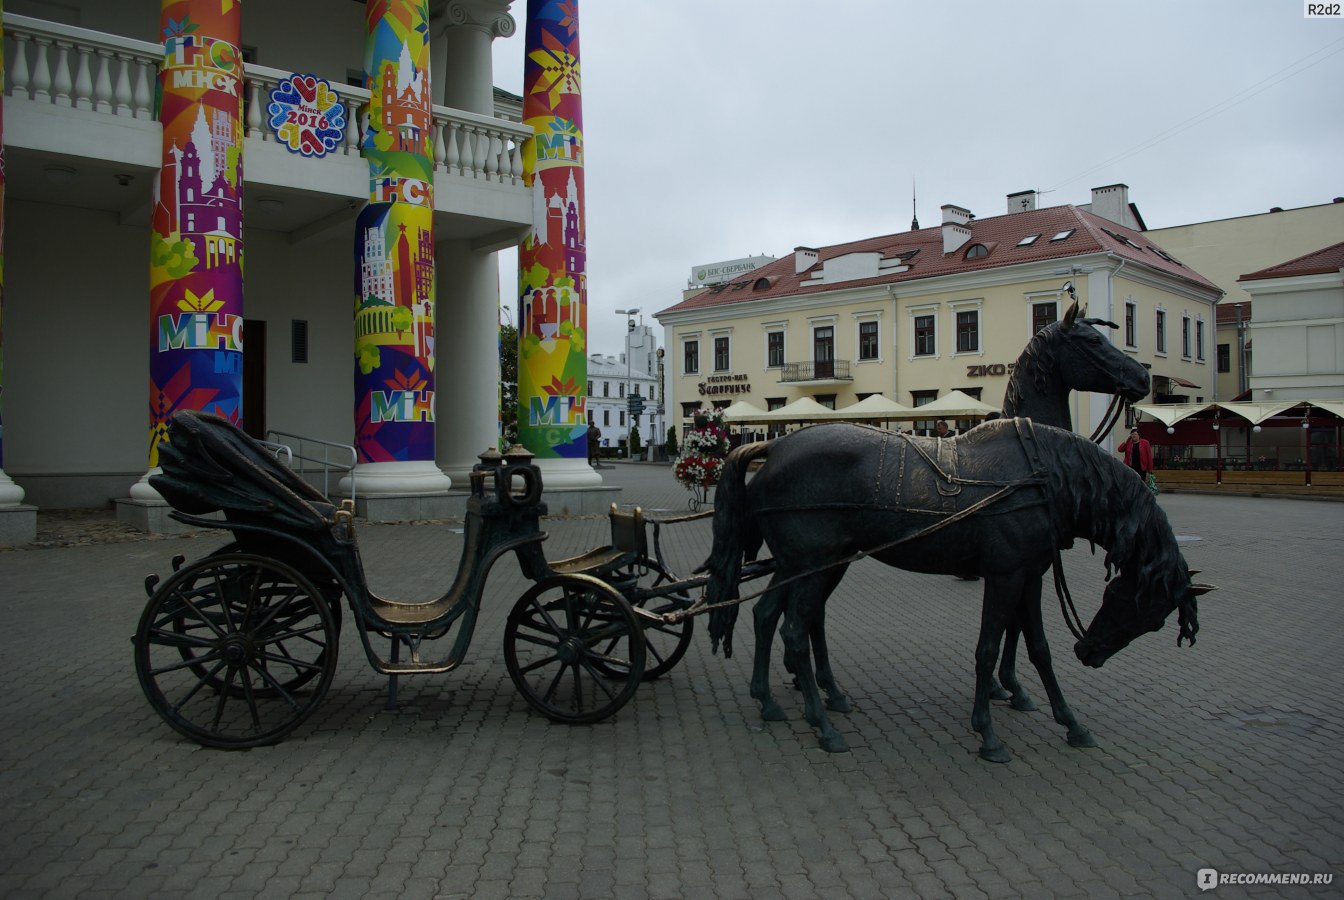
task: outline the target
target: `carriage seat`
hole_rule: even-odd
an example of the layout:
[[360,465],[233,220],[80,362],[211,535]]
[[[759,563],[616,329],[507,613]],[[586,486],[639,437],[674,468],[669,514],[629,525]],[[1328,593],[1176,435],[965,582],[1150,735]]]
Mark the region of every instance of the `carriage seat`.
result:
[[611,545],[594,549],[577,556],[555,561],[548,561],[548,565],[558,574],[582,574],[605,578],[609,574],[647,555],[647,543],[643,511],[638,506],[628,511],[621,511],[614,502],[610,507]]

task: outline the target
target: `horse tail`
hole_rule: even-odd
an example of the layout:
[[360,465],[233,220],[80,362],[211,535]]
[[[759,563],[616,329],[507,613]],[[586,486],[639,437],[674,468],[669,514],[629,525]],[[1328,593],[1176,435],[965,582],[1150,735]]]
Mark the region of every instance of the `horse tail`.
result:
[[[725,603],[738,599],[740,574],[744,557],[754,559],[762,544],[762,538],[754,522],[746,514],[747,499],[745,477],[751,463],[767,454],[770,441],[742,445],[728,454],[716,490],[712,530],[713,542],[709,557],[696,571],[709,571],[706,601],[710,604]],[[714,652],[722,641],[725,657],[732,657],[732,633],[738,612],[738,605],[734,604],[711,610],[708,617],[708,628]]]

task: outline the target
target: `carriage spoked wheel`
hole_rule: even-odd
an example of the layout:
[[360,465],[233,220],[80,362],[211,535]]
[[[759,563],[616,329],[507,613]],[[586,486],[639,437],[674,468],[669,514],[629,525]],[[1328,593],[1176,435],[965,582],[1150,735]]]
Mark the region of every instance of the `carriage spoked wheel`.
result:
[[516,687],[532,707],[555,721],[576,724],[599,722],[619,710],[633,695],[642,678],[646,656],[646,646],[640,622],[627,601],[606,583],[589,576],[556,576],[539,582],[522,595],[509,615],[504,634],[505,664]]
[[[197,657],[203,655],[200,648],[191,643],[184,643],[177,649],[182,659],[193,663],[192,671],[201,677],[207,679],[210,687],[216,690],[227,690],[237,692],[241,697],[243,689],[240,683],[226,686],[218,675],[211,675],[209,666],[201,664]],[[319,673],[320,669],[302,668],[291,673],[277,672],[278,688],[267,686],[257,688],[261,696],[274,696],[276,691],[280,689],[292,691],[304,685]],[[310,577],[313,584],[320,584],[334,623],[333,642],[338,642],[342,623],[341,604],[342,592],[333,578],[322,582]],[[210,554],[210,558],[237,554],[241,552],[237,542],[231,542]],[[185,615],[177,618],[173,624],[176,631],[186,634],[191,624]],[[175,571],[179,569],[181,557],[174,557]]]
[[[647,558],[642,558],[631,566],[617,572],[613,581],[637,585],[635,590],[624,594],[633,607],[660,615],[688,608],[694,601],[688,593],[682,592],[652,596],[642,596],[644,592],[654,591],[676,581],[675,577],[657,562]],[[693,636],[694,620],[688,617],[675,624],[649,621],[641,618],[646,650],[646,664],[642,678],[646,681],[651,681],[665,674],[677,665],[688,650]],[[620,670],[612,670],[613,677],[624,677]],[[597,665],[604,665],[599,658]]]
[[325,598],[309,579],[284,562],[260,556],[239,554],[208,557],[178,571],[154,593],[143,613],[134,639],[136,669],[143,689],[152,706],[171,727],[205,746],[237,750],[277,742],[303,722],[325,696],[335,671],[338,649],[336,624]]

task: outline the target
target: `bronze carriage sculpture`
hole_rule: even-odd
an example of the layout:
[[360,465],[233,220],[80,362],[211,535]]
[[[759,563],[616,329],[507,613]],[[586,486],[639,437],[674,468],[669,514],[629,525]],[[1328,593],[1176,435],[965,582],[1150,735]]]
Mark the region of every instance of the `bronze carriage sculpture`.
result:
[[[547,561],[542,553],[542,476],[525,451],[485,454],[471,475],[464,543],[455,582],[441,598],[419,604],[380,598],[368,588],[350,511],[339,509],[229,422],[214,416],[180,411],[171,422],[171,442],[161,447],[163,473],[151,482],[175,508],[174,517],[193,526],[230,529],[234,541],[185,567],[179,556],[168,579],[146,578],[150,598],[133,639],[138,677],[151,706],[178,732],[207,746],[235,749],[277,742],[301,724],[323,700],[336,668],[342,597],[346,598],[370,666],[387,675],[448,672],[461,664],[470,645],[486,579],[494,563],[512,551],[524,575],[535,583],[515,603],[505,627],[504,654],[509,674],[530,705],[556,721],[585,724],[609,717],[631,698],[640,681],[661,675],[679,662],[692,637],[692,620],[672,614],[689,607],[688,583],[676,582],[657,555],[650,556],[641,510],[611,511],[613,543],[568,560]],[[390,642],[388,655],[374,648],[379,637]],[[451,635],[447,652],[429,653]],[[219,510],[223,519],[204,517]]]

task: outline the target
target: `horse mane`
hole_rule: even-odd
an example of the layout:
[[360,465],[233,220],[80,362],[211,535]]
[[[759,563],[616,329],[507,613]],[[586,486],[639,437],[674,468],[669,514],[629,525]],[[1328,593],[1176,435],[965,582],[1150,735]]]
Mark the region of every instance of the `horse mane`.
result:
[[1034,334],[1016,361],[1005,392],[1003,414],[1007,417],[1015,416],[1024,399],[1023,386],[1029,379],[1037,394],[1045,395],[1050,387],[1047,381],[1048,374],[1054,371],[1056,363],[1054,338],[1060,327],[1060,323],[1054,322]]
[[1114,571],[1136,583],[1135,600],[1142,615],[1166,598],[1172,598],[1179,612],[1180,633],[1177,641],[1188,639],[1193,645],[1198,626],[1194,596],[1189,593],[1190,576],[1166,515],[1147,486],[1129,468],[1079,435],[1056,429],[1061,439],[1048,445],[1056,451],[1048,475],[1054,496],[1069,499],[1064,511],[1072,519],[1071,523],[1056,523],[1056,527],[1072,524],[1073,532],[1086,536],[1106,549],[1105,563],[1108,581]]

